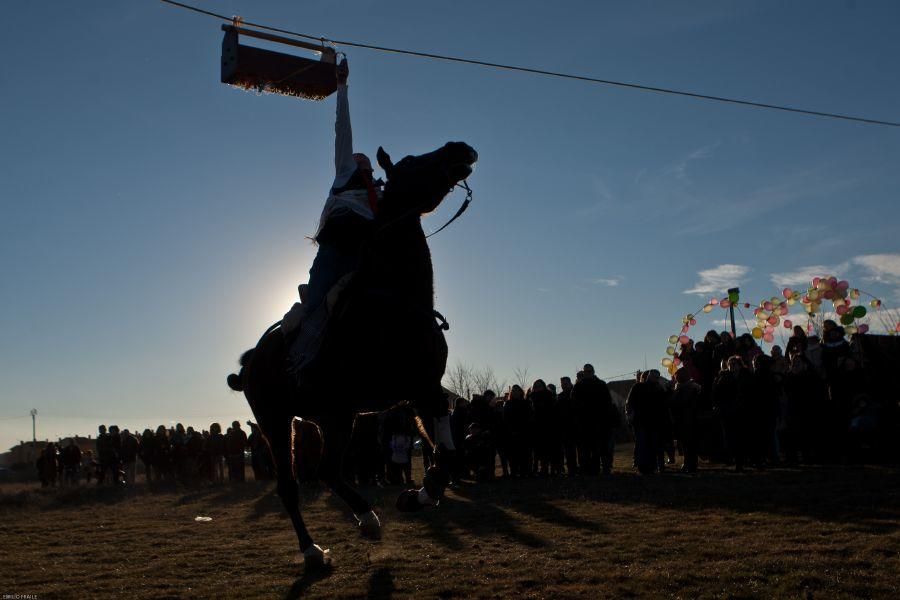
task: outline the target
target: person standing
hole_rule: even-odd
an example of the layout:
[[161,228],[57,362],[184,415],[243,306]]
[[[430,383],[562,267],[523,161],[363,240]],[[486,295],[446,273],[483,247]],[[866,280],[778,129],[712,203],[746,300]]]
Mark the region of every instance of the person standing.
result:
[[715,410],[719,413],[723,427],[726,446],[734,462],[736,472],[743,472],[747,456],[747,437],[748,419],[747,408],[753,388],[751,377],[739,356],[733,356],[726,361],[726,369],[719,374],[714,385],[713,396]]
[[555,397],[542,379],[534,381],[528,395],[532,406],[533,414],[532,442],[534,449],[534,471],[541,476],[549,476],[556,454],[556,448],[559,444],[554,414]]
[[609,390],[605,382],[597,377],[592,364],[585,364],[582,370],[582,375],[573,387],[573,396],[579,423],[579,455],[578,460],[582,473],[588,475],[599,475],[601,467],[604,475],[611,474],[614,453],[613,438],[613,423],[612,416],[614,408]]
[[670,400],[670,412],[672,417],[674,433],[680,445],[683,458],[682,472],[693,473],[697,471],[698,465],[698,451],[697,414],[702,390],[700,385],[693,381],[688,371],[680,368],[675,374],[676,385]]
[[140,446],[138,438],[130,433],[128,429],[124,429],[120,435],[121,441],[121,458],[123,467],[125,483],[129,485],[134,485],[136,473],[136,463],[139,452]]
[[510,473],[513,478],[522,478],[531,474],[531,448],[530,437],[532,418],[532,411],[531,406],[522,388],[518,385],[512,385],[509,398],[503,405],[503,419],[508,445],[508,454]]
[[225,438],[222,432],[221,425],[217,422],[210,425],[210,434],[208,448],[212,465],[212,477],[214,482],[221,483],[225,481]]
[[96,453],[99,466],[99,470],[97,484],[102,485],[105,481],[107,472],[110,472],[113,483],[117,483],[118,479],[118,473],[114,448],[111,439],[111,434],[107,432],[107,427],[102,424],[98,427],[98,434],[96,440]]
[[229,480],[233,482],[236,481],[245,481],[245,462],[244,453],[248,443],[248,439],[246,433],[242,430],[238,421],[234,421],[231,427],[225,437],[225,442],[229,472]]
[[571,379],[567,376],[560,378],[560,388],[555,407],[555,420],[558,429],[565,461],[566,472],[569,477],[576,476],[579,472],[577,455],[578,441],[578,417],[572,396],[573,385]]

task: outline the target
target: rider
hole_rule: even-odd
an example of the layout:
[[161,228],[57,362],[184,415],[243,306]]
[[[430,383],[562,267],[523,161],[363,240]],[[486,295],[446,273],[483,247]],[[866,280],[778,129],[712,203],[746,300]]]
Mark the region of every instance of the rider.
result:
[[320,218],[314,239],[318,245],[318,251],[311,268],[308,286],[300,286],[302,309],[297,304],[285,317],[282,328],[287,334],[298,325],[301,318],[311,315],[324,299],[329,291],[342,277],[356,268],[360,247],[370,230],[377,211],[384,183],[380,180],[374,180],[372,163],[365,154],[353,152],[352,136],[347,89],[349,70],[346,58],[336,67],[337,87],[337,104],[335,130],[335,177]]

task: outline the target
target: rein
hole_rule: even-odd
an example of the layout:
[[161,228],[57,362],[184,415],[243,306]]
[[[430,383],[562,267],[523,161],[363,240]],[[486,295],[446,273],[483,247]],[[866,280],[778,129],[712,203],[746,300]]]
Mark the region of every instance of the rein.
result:
[[435,235],[447,227],[464,213],[472,201],[473,192],[464,179],[461,183],[457,183],[454,187],[459,187],[466,190],[466,198],[458,210],[453,217],[437,230],[426,236],[426,239]]
[[[454,184],[454,188],[458,187],[466,190],[466,197],[455,215],[449,219],[446,223],[437,230],[425,236],[426,239],[435,235],[444,229],[463,214],[470,204],[473,196],[473,191],[468,185],[466,179],[461,182]],[[372,238],[376,237],[397,223],[416,214],[417,208],[414,207],[404,213],[383,224],[373,232]]]

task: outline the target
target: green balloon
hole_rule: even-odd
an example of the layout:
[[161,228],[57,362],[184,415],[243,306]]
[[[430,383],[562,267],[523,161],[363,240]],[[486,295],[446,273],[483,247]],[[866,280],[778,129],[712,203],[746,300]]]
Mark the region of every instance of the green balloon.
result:
[[852,311],[854,318],[863,318],[867,313],[867,309],[863,306],[859,305],[854,307]]
[[849,325],[853,322],[854,318],[852,311],[846,313],[842,315],[840,320],[843,325]]

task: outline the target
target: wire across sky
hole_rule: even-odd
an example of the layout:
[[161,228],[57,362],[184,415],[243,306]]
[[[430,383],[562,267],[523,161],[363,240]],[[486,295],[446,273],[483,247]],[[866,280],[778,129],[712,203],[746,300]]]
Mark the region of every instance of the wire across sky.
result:
[[[406,55],[429,59],[461,63],[491,68],[580,81],[602,85],[613,86],[643,91],[744,106],[855,122],[879,126],[900,127],[900,122],[889,121],[859,116],[767,103],[744,99],[732,98],[648,85],[604,79],[581,75],[492,62],[382,46],[357,42],[320,37],[248,21],[240,19],[241,25],[334,45],[361,48],[380,52]],[[234,21],[236,17],[231,17],[172,0],[159,0],[163,3],[226,21]]]

